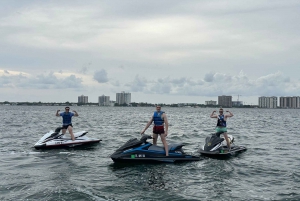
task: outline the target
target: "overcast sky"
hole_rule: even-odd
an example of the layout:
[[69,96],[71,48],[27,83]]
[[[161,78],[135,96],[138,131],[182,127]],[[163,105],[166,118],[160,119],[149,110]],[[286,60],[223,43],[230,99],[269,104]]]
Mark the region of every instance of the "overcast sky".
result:
[[98,96],[106,95],[115,101],[117,92],[131,92],[132,102],[171,103],[202,103],[206,100],[217,100],[217,95],[232,95],[234,100],[240,99],[248,104],[257,104],[259,96],[300,96],[300,0],[284,0],[253,0],[249,1],[201,0],[190,1],[174,0],[155,1],[143,0],[119,0],[103,1],[99,0],[75,1],[54,0],[50,1],[10,1],[0,1],[0,101],[8,101],[77,102],[78,96],[85,95],[89,97],[89,102],[98,102]]

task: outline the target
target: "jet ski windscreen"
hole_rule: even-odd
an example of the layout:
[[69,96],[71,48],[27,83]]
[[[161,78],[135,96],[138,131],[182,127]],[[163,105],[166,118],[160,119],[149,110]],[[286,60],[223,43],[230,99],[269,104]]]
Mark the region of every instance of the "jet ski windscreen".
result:
[[204,149],[205,151],[209,151],[216,145],[224,141],[224,138],[221,138],[214,134],[212,135],[211,136],[206,138],[205,143]]

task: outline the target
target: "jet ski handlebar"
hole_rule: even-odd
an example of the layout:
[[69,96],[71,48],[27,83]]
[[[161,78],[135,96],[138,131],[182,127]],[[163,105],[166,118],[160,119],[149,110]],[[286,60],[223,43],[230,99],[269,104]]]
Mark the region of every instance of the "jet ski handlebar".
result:
[[140,140],[141,142],[146,143],[147,139],[151,139],[153,138],[149,135],[143,134]]
[[55,129],[55,133],[60,133],[60,132],[62,128],[63,127],[58,127]]

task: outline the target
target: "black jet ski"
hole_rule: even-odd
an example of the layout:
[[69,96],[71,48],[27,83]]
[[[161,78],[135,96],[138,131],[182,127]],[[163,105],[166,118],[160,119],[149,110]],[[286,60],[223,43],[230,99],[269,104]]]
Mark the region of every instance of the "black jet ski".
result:
[[169,156],[165,156],[165,150],[163,146],[159,146],[151,144],[152,143],[147,142],[147,139],[152,139],[152,137],[144,134],[140,140],[133,138],[128,141],[122,146],[113,153],[110,157],[115,162],[169,162],[192,161],[197,161],[201,160],[199,152],[198,155],[193,155],[185,153],[182,148],[185,145],[181,143],[175,144],[168,144],[169,152]]
[[224,158],[232,156],[237,155],[237,154],[247,150],[247,148],[243,146],[238,146],[233,143],[234,142],[234,138],[232,135],[228,135],[228,139],[229,137],[231,147],[230,150],[228,149],[226,141],[224,137],[220,137],[220,135],[224,132],[217,132],[219,133],[214,133],[207,137],[206,137],[205,141],[205,145],[201,148],[199,150],[200,154],[206,156],[214,158]]
[[65,134],[60,133],[62,127],[58,127],[55,131],[51,131],[45,134],[34,146],[37,149],[59,148],[64,148],[73,147],[81,145],[87,145],[91,144],[98,143],[102,140],[99,139],[91,138],[89,138],[85,135],[89,132],[85,131],[82,131],[74,133],[75,141],[72,141],[70,134],[67,133]]

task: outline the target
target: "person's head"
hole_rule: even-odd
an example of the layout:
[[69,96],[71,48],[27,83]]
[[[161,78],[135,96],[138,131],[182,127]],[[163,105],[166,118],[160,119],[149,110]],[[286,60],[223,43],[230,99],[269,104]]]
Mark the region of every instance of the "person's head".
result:
[[157,104],[156,109],[158,112],[161,110],[161,106],[159,105],[158,106]]
[[67,106],[66,108],[65,106],[65,111],[68,112],[69,112],[70,108]]
[[220,108],[219,111],[220,114],[223,114],[223,108]]

